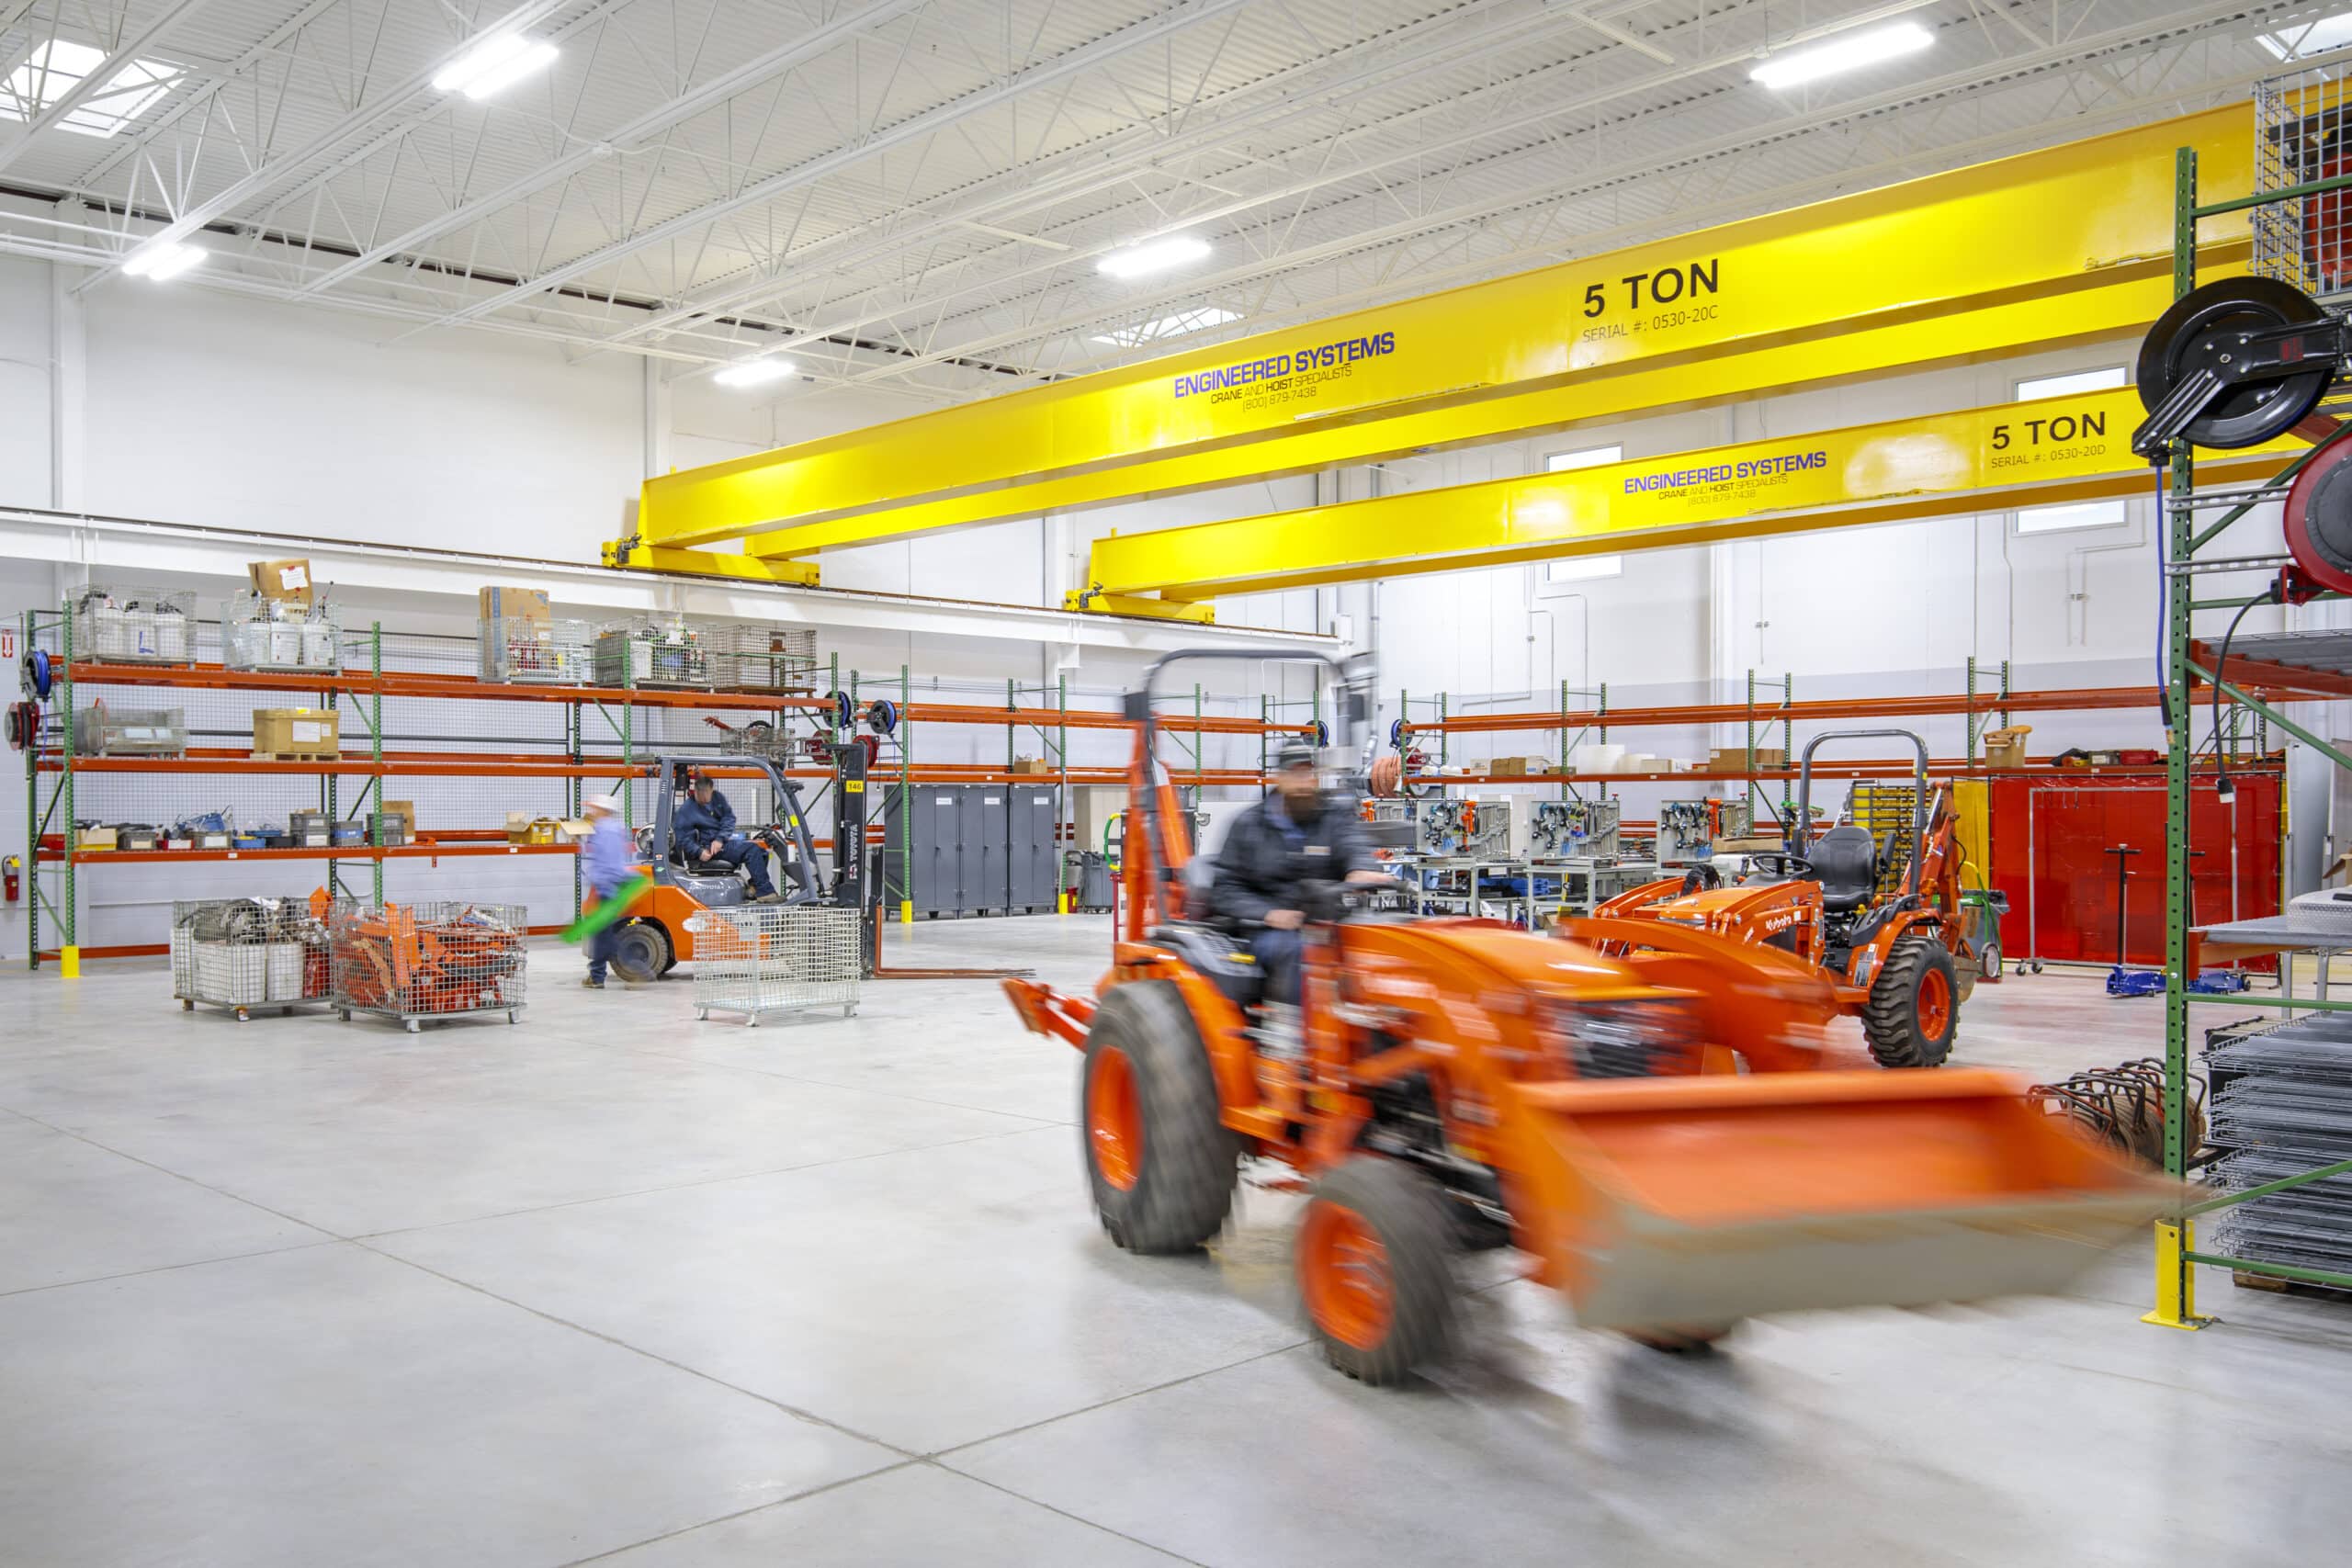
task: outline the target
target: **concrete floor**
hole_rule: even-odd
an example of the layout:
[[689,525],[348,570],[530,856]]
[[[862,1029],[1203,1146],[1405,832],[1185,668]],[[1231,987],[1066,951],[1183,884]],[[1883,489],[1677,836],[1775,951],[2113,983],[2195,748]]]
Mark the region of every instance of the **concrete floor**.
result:
[[[7,971],[0,996],[0,1562],[48,1564],[975,1564],[1317,1563],[2273,1564],[2335,1560],[2351,1529],[2352,1308],[2204,1285],[2224,1325],[2195,1336],[2144,1327],[2145,1254],[2120,1257],[2073,1296],[1984,1309],[1820,1314],[1747,1325],[1724,1356],[1678,1360],[1564,1326],[1550,1297],[1515,1281],[1476,1295],[1467,1352],[1426,1386],[1379,1393],[1340,1379],[1303,1345],[1285,1261],[1295,1201],[1248,1191],[1238,1227],[1210,1257],[1141,1260],[1111,1248],[1088,1211],[1072,1127],[1075,1056],[1021,1032],[989,982],[879,984],[853,1021],[695,1022],[685,984],[584,993],[573,953],[545,945],[522,1024],[457,1023],[412,1037],[376,1023],[181,1013],[156,964],[101,964],[77,985]],[[2158,1013],[2056,974],[1979,990],[1958,1058],[2052,1073],[2156,1049]],[[1030,964],[1062,984],[1091,981],[1105,949],[1097,918],[928,924],[892,942],[894,962]]]

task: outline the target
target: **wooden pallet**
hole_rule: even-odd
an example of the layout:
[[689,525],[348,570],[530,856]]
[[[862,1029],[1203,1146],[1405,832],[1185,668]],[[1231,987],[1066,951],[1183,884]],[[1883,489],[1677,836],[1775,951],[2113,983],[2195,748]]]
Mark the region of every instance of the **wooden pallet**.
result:
[[339,750],[285,751],[268,752],[256,750],[250,755],[253,761],[266,762],[334,762],[342,760]]
[[2352,1303],[2352,1292],[2336,1287],[2240,1270],[2232,1270],[2234,1286],[2272,1293],[2292,1295],[2338,1303]]

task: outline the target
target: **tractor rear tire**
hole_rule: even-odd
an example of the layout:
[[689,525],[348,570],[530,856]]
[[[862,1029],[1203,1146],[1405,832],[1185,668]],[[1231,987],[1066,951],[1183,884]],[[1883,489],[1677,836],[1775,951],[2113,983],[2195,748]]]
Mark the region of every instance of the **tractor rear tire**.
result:
[[1298,1282],[1311,1333],[1332,1366],[1351,1377],[1376,1386],[1397,1383],[1442,1355],[1453,1341],[1458,1292],[1453,1271],[1453,1232],[1442,1195],[1428,1178],[1400,1162],[1377,1156],[1357,1156],[1332,1168],[1317,1182],[1301,1223],[1295,1251]]
[[1230,1212],[1238,1169],[1238,1141],[1222,1123],[1219,1097],[1208,1053],[1180,990],[1171,981],[1156,980],[1122,983],[1102,998],[1091,1023],[1081,1079],[1080,1114],[1082,1146],[1094,1201],[1104,1228],[1119,1247],[1143,1255],[1191,1252],[1218,1234]]
[[1898,938],[1873,984],[1861,1020],[1871,1056],[1883,1068],[1939,1067],[1949,1056],[1956,1032],[1960,994],[1952,957],[1941,942],[1929,935],[1917,934]]
[[634,919],[622,923],[616,931],[608,967],[628,984],[648,984],[659,980],[673,962],[673,946],[667,934],[658,923],[641,919]]

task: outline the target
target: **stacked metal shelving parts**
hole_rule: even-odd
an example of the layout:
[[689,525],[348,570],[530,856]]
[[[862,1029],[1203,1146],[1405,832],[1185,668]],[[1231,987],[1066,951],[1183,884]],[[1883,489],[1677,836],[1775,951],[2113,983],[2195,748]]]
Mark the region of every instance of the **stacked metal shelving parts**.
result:
[[[2210,1140],[2225,1154],[2212,1168],[2216,1183],[2236,1195],[2325,1165],[2352,1159],[2352,1017],[2321,1012],[2255,1032],[2220,1032],[2204,1055],[2212,1091]],[[2220,1210],[2208,1235],[2211,1245],[2247,1260],[2302,1269],[2352,1274],[2352,1172],[2285,1189]]]

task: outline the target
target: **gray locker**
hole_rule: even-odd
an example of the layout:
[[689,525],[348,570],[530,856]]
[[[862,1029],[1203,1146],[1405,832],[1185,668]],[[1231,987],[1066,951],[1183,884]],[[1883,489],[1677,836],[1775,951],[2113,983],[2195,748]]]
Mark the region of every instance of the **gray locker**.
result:
[[1059,887],[1058,818],[1055,790],[1047,786],[1018,785],[1008,788],[1008,887],[1006,902],[1011,912],[1055,912]]
[[968,786],[913,785],[910,811],[903,790],[892,789],[887,799],[885,812],[886,833],[879,878],[886,907],[910,901],[915,912],[924,916],[962,913],[962,801]]
[[1006,845],[1005,788],[1001,785],[965,785],[959,804],[958,821],[961,853],[958,884],[959,913],[1003,913],[1007,883],[1004,868]]

